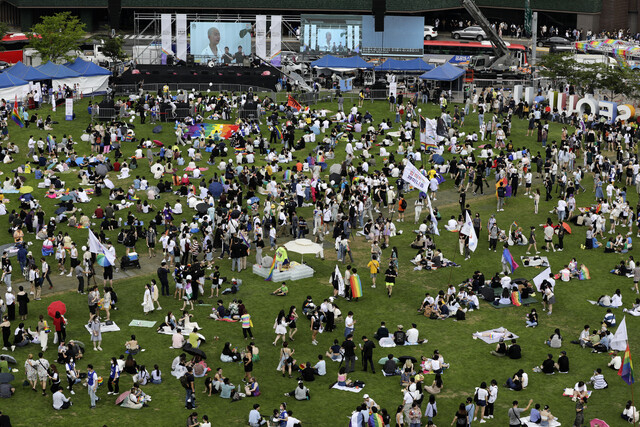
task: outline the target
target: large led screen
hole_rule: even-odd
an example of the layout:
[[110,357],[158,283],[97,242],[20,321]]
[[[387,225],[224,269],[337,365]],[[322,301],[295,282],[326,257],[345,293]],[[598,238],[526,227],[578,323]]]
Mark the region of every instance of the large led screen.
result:
[[373,16],[362,16],[362,47],[361,51],[363,55],[386,56],[423,56],[423,45],[424,17],[390,16],[384,16],[384,32],[375,32],[375,24]]
[[241,64],[245,56],[251,55],[251,23],[203,22],[192,22],[190,29],[190,53],[194,55],[194,59],[198,62],[213,60],[222,64]]
[[362,17],[354,15],[301,15],[301,27],[300,38],[301,52],[311,54],[325,54],[348,55],[360,52],[361,38],[361,27]]

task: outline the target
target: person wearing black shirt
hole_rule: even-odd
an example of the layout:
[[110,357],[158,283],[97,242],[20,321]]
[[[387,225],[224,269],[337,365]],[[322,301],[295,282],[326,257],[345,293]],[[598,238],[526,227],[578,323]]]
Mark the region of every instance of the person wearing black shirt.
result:
[[385,279],[388,296],[390,299],[392,292],[394,284],[395,286],[395,282],[397,275],[397,273],[393,265],[394,264],[389,264],[388,268],[385,272]]
[[383,370],[385,375],[388,376],[399,375],[399,374],[396,361],[394,359],[393,354],[389,354],[388,356],[388,360],[384,362]]
[[541,372],[547,374],[554,374],[555,372],[555,363],[553,359],[553,355],[552,354],[548,354],[546,359],[545,359],[540,367]]
[[403,345],[406,341],[406,334],[403,330],[403,325],[399,325],[397,326],[398,330],[394,332],[393,336],[394,342],[397,345]]
[[305,367],[305,368],[300,371],[301,373],[302,380],[305,381],[310,382],[315,380],[315,371],[312,366],[310,362],[306,362]]
[[389,331],[386,326],[385,322],[381,322],[381,326],[378,329],[374,335],[374,338],[379,340],[382,338],[389,337]]
[[166,266],[166,261],[162,261],[161,265],[157,270],[157,275],[161,285],[161,296],[169,296],[170,294],[168,279],[168,275],[169,271]]
[[353,335],[349,334],[346,339],[342,344],[342,348],[344,351],[344,356],[346,373],[354,372],[355,360],[355,344],[353,341]]
[[559,357],[555,367],[557,368],[560,373],[568,373],[569,371],[569,360],[566,354],[566,351],[561,351],[561,355]]
[[509,358],[514,359],[519,359],[522,357],[521,354],[521,347],[517,344],[515,339],[512,339],[512,344],[508,347],[507,354]]
[[367,372],[367,363],[368,361],[371,367],[371,372],[375,374],[375,370],[372,358],[373,356],[373,349],[377,346],[365,336],[362,337],[363,342],[360,346],[362,353],[362,357],[363,371]]

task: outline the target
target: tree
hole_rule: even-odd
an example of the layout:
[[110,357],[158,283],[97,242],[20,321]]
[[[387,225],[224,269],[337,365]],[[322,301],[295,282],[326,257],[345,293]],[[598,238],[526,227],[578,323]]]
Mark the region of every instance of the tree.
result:
[[43,17],[42,22],[35,24],[27,35],[29,39],[29,47],[35,49],[40,53],[43,62],[51,61],[56,62],[61,59],[71,60],[76,56],[68,54],[79,49],[80,44],[85,36],[85,24],[81,22],[76,16],[71,15],[71,12],[67,11],[50,16]]
[[[0,22],[0,39],[1,41],[8,32],[9,34],[9,25],[4,22]],[[1,51],[5,50],[4,46],[0,46],[0,51]]]
[[123,49],[124,41],[122,37],[118,35],[113,36],[115,37],[109,37],[105,39],[102,48],[102,53],[113,62],[123,61],[128,57]]

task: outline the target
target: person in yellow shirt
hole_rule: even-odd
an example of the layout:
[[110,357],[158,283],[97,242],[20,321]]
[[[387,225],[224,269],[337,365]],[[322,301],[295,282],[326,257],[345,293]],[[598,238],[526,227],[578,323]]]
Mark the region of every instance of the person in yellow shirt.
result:
[[377,259],[377,255],[373,255],[372,260],[368,263],[367,267],[370,268],[370,276],[372,280],[372,288],[376,288],[376,280],[380,265]]

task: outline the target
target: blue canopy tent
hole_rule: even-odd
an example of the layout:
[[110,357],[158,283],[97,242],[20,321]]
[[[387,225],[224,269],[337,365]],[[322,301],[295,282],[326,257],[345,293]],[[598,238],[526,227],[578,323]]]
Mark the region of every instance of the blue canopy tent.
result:
[[452,88],[454,80],[456,83],[456,91],[462,90],[461,79],[465,72],[464,70],[447,62],[442,65],[437,67],[432,70],[422,74],[419,78],[423,80],[431,80],[445,82],[450,82],[450,91]]
[[6,70],[5,72],[26,81],[38,81],[47,80],[52,78],[33,67],[27,66],[23,63],[19,61],[14,65]]
[[4,99],[8,101],[12,101],[18,98],[22,98],[28,91],[29,86],[27,81],[21,79],[7,72],[0,73],[0,99]]
[[427,72],[420,76],[420,79],[426,80],[447,81],[453,81],[458,79],[465,74],[464,70],[453,65],[447,62],[442,65],[435,68]]
[[375,67],[375,71],[384,71],[407,72],[425,72],[434,69],[434,66],[425,62],[425,61],[420,58],[416,58],[411,60],[405,60],[387,59],[384,63],[380,65]]
[[92,62],[84,60],[80,58],[76,58],[73,62],[70,62],[64,65],[71,70],[76,72],[81,76],[78,78],[79,92],[84,95],[106,93],[109,78],[112,74],[110,71]]
[[336,57],[330,55],[326,55],[311,63],[312,68],[324,68],[339,71],[349,71],[359,69],[373,69],[373,65],[367,62],[359,56],[347,57],[348,58]]
[[75,71],[74,71],[63,65],[53,63],[50,61],[45,64],[36,67],[37,70],[47,75],[50,79],[54,80],[58,80],[78,77],[81,75]]

